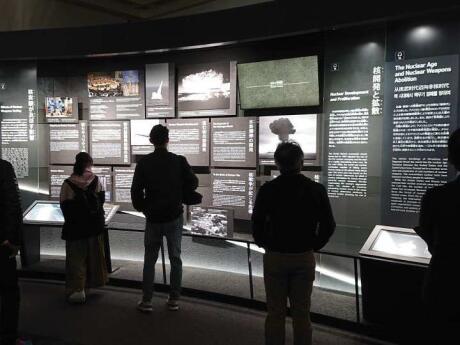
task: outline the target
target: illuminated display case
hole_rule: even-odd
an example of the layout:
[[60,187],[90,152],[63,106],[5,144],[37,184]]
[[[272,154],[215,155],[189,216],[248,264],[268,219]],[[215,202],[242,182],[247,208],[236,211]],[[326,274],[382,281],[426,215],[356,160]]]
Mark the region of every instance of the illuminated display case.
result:
[[[64,224],[64,218],[58,201],[41,200],[37,200],[28,208],[26,210],[23,215],[24,224],[33,225],[55,225],[59,226]],[[105,216],[105,223],[108,224],[116,213],[119,207],[118,205],[108,204],[104,204]]]
[[429,253],[427,244],[412,229],[377,225],[374,229],[362,248],[359,254],[363,255],[403,261],[413,262],[417,263],[428,264],[431,258],[431,254]]

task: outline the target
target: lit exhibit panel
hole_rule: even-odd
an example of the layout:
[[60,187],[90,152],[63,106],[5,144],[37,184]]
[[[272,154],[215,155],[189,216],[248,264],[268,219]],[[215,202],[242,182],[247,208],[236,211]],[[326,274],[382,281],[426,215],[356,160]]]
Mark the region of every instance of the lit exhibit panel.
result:
[[39,177],[38,166],[38,149],[39,145],[37,97],[37,67],[35,62],[22,62],[11,63],[3,62],[0,69],[0,157],[12,164],[21,190],[33,191],[37,191],[37,181]]
[[177,100],[179,117],[210,116],[223,116],[236,115],[236,62],[233,61],[229,62],[217,62],[189,65],[184,65],[178,66],[178,91]]
[[232,167],[255,168],[257,165],[257,118],[253,117],[236,117],[232,118],[211,118],[211,166],[220,167]]
[[[35,225],[64,225],[64,217],[60,208],[60,205],[58,201],[47,201],[37,200],[24,212],[23,216],[24,224]],[[119,207],[119,206],[111,204],[104,204],[105,218],[105,224],[108,224],[116,213]]]
[[90,122],[90,153],[94,161],[94,164],[101,165],[131,165],[131,159],[130,126],[130,121],[98,121],[94,122]]
[[209,119],[205,118],[203,119],[173,119],[167,120],[166,124],[169,130],[169,139],[168,150],[176,154],[185,156],[191,166],[209,166]]
[[372,232],[359,253],[363,255],[383,258],[427,264],[431,260],[431,255],[428,249],[426,242],[415,233],[413,229],[377,225]]
[[135,169],[135,165],[130,167],[113,167],[113,199],[114,203],[119,204],[123,210],[133,210],[131,198],[131,187],[134,175]]
[[61,191],[62,184],[73,172],[73,166],[49,166],[49,177],[50,199],[53,200],[59,200]]
[[79,123],[59,124],[49,124],[49,143],[50,147],[49,164],[64,164],[66,165],[75,163],[75,156],[80,152],[88,152],[88,125],[87,121],[80,121]]
[[112,167],[108,166],[93,166],[92,168],[92,172],[96,175],[97,175],[105,193],[105,201],[109,203],[114,201],[113,200],[113,196]]
[[159,63],[157,64],[148,64],[145,66],[146,72],[145,81],[146,79],[146,118],[171,118],[175,117],[175,68],[174,64],[168,63]]
[[137,70],[125,70],[123,71],[114,71],[89,73],[87,77],[87,82],[89,101],[89,106],[90,120],[121,120],[140,119],[145,118],[144,85],[144,78],[143,71]]
[[273,108],[286,107],[315,106],[319,105],[318,56],[310,56],[308,57],[303,57],[259,62],[238,64],[238,76],[241,106],[244,109]]
[[132,154],[137,155],[146,155],[154,151],[154,147],[152,143],[150,143],[150,135],[151,129],[155,126],[159,124],[165,125],[164,120],[154,119],[146,119],[142,120],[130,120],[131,136],[131,144]]
[[235,219],[249,220],[251,217],[254,205],[256,190],[256,170],[229,169],[211,169],[211,206],[216,207],[230,209],[234,210],[235,214]]
[[304,153],[304,160],[307,165],[319,165],[319,152],[320,142],[318,134],[318,114],[309,114],[307,115],[293,115],[263,116],[259,117],[259,160],[261,165],[274,165],[274,153],[278,145],[283,142],[294,142],[301,146]]
[[65,97],[46,97],[45,102],[45,118],[48,123],[77,123],[79,118],[78,113],[78,102],[77,98]]
[[[310,179],[318,183],[320,183],[321,172],[319,171],[301,171],[301,174]],[[279,170],[272,170],[271,173],[271,178],[274,179],[281,175],[280,174]]]
[[190,207],[190,223],[188,227],[185,227],[186,230],[195,235],[209,236],[214,237],[231,238],[233,235],[233,210],[209,207],[195,206]]

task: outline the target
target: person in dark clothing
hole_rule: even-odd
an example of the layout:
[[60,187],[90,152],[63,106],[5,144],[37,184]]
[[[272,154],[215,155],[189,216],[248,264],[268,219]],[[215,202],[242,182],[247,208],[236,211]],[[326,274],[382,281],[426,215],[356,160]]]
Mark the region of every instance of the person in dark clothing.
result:
[[16,258],[21,242],[22,213],[19,190],[14,170],[11,164],[5,161],[0,159],[0,266],[0,300],[1,304],[0,327],[0,345],[7,345],[15,344],[17,338],[20,296],[16,266]]
[[[459,261],[458,252],[458,244],[460,240],[460,176],[447,184],[429,189],[422,198],[419,225],[415,230],[426,242],[432,256],[423,287],[423,299],[430,315],[431,326],[437,329],[442,326],[443,331],[453,330],[457,332],[460,325],[460,299],[458,288],[458,278],[457,273]],[[460,172],[460,128],[451,135],[448,144],[448,160]]]
[[151,301],[153,294],[155,267],[163,236],[166,237],[171,269],[170,277],[171,289],[167,305],[169,309],[174,311],[179,309],[178,300],[179,301],[182,279],[181,242],[183,226],[183,202],[184,196],[194,192],[198,186],[198,180],[187,161],[185,157],[168,152],[167,147],[169,140],[169,131],[165,126],[157,125],[152,128],[150,135],[150,141],[155,147],[154,152],[142,158],[138,163],[136,167],[131,189],[131,196],[133,205],[136,210],[143,212],[147,220],[145,234],[145,251],[143,277],[143,298],[138,304],[138,309],[145,312],[152,312],[152,306]]
[[93,163],[92,157],[87,152],[80,152],[76,157],[72,175],[63,182],[60,195],[60,204],[65,220],[62,232],[62,239],[66,241],[66,296],[69,303],[84,303],[86,299],[85,288],[92,288],[104,286],[108,281],[108,276],[104,248],[104,238],[105,222],[103,205],[105,200],[105,192],[99,179],[91,170]]
[[295,345],[312,344],[312,330],[309,312],[311,295],[315,276],[315,260],[313,251],[322,248],[328,241],[335,229],[335,223],[326,190],[321,184],[312,181],[300,173],[303,165],[304,155],[299,145],[288,142],[279,145],[275,153],[275,161],[281,172],[279,177],[263,185],[258,192],[252,217],[254,242],[267,251],[264,257],[264,278],[268,311],[265,327],[266,345],[281,345],[285,343],[285,321],[287,310],[287,299],[289,299],[293,323]]

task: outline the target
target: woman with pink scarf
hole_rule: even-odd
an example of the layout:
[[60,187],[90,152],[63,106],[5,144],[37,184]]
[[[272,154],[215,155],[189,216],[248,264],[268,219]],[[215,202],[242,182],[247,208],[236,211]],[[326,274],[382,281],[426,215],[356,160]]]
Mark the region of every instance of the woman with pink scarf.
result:
[[97,176],[92,173],[93,160],[89,154],[85,152],[77,154],[72,175],[63,182],[60,197],[60,204],[65,220],[61,237],[66,241],[66,298],[71,303],[84,303],[86,299],[85,288],[91,288],[103,286],[107,283],[108,277],[104,251],[103,235],[105,222],[103,205],[105,200],[105,193]]

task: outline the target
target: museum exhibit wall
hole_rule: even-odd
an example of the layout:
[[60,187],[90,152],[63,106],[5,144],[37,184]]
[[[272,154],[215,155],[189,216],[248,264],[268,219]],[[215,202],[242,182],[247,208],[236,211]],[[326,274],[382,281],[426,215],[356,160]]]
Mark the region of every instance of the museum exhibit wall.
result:
[[[454,172],[448,167],[446,147],[448,135],[458,126],[458,65],[460,24],[451,13],[435,19],[424,17],[294,36],[199,49],[124,56],[0,62],[0,96],[2,157],[12,161],[17,170],[25,208],[35,200],[57,197],[60,184],[68,173],[75,153],[85,148],[92,154],[109,190],[107,201],[120,204],[122,210],[130,211],[129,184],[136,162],[151,149],[145,137],[152,125],[163,122],[173,133],[172,148],[187,155],[200,179],[200,188],[208,205],[232,209],[234,220],[233,235],[250,233],[250,211],[257,188],[278,174],[265,145],[275,145],[283,136],[272,128],[288,122],[295,130],[288,133],[291,139],[318,137],[304,147],[314,147],[315,154],[307,154],[303,174],[326,185],[338,226],[328,250],[344,253],[356,253],[376,224],[406,227],[417,226],[420,199],[426,189],[442,183],[454,177]],[[242,87],[249,79],[264,84],[264,77],[280,73],[279,60],[306,61],[298,58],[313,58],[317,65],[317,86],[309,78],[307,89],[294,98],[292,93],[280,97],[269,93],[287,87],[279,80],[268,80],[270,87],[265,95],[247,93]],[[229,250],[216,261],[215,253],[224,249],[190,240],[186,252],[190,252],[189,266],[246,274],[241,265],[243,248]],[[319,285],[349,292],[353,291],[353,261],[322,256],[318,259],[325,272],[336,271],[336,277],[324,274],[319,277]],[[225,88],[225,99],[218,98],[210,109],[203,106],[186,89],[195,80],[189,76],[203,76],[212,73],[220,75],[229,89]],[[113,234],[112,243],[114,257],[142,261],[142,242],[140,234]],[[46,117],[46,102],[65,102],[66,97],[72,99],[72,111],[78,115],[78,122],[51,123]],[[46,254],[63,254],[58,232],[42,234]],[[104,87],[107,77],[122,80],[122,89],[108,95]],[[261,276],[261,252],[254,250],[254,273]],[[154,101],[163,85],[168,86],[163,103]],[[225,192],[244,185],[242,196],[234,192],[229,199]],[[317,100],[304,101],[312,89],[317,91]],[[153,81],[155,75],[163,75],[165,83],[160,86]],[[206,254],[193,256],[195,245]],[[241,145],[241,132],[247,145]],[[254,66],[253,62],[270,62]]]

